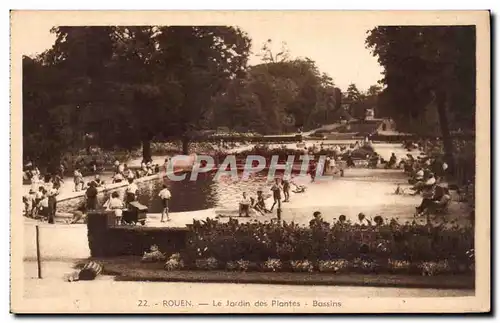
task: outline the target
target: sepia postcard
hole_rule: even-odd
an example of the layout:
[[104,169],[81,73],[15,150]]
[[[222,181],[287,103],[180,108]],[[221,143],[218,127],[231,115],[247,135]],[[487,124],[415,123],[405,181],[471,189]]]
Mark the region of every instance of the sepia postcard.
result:
[[482,11],[13,11],[11,17],[11,312],[16,314],[49,313],[235,313],[490,313],[490,265],[490,12]]

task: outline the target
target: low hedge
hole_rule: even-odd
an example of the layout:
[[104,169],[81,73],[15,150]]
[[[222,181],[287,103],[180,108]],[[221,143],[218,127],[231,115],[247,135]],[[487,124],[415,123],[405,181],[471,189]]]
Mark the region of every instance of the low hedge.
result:
[[390,271],[392,264],[401,264],[411,272],[423,266],[441,266],[445,263],[454,270],[461,271],[473,266],[474,261],[471,255],[474,245],[474,230],[470,227],[461,227],[454,225],[436,227],[411,223],[400,224],[395,221],[377,226],[363,226],[337,222],[332,225],[325,223],[320,225],[312,224],[309,228],[292,223],[262,223],[258,222],[240,223],[232,218],[228,223],[222,223],[215,220],[208,219],[202,222],[195,221],[189,231],[187,246],[180,254],[185,266],[190,269],[204,267],[199,263],[211,258],[218,264],[206,265],[218,268],[241,262],[260,267],[271,259],[280,260],[282,270],[295,270],[302,267],[306,270],[320,270],[320,264],[329,264],[334,267],[339,265],[339,261],[349,268],[364,266],[370,270]]
[[[162,255],[172,255],[166,264],[166,268],[172,270],[180,269],[258,271],[309,271],[344,273],[356,272],[360,273],[445,274],[474,273],[474,232],[472,227],[460,227],[451,223],[436,226],[408,223],[400,224],[393,220],[388,223],[374,226],[364,226],[347,222],[325,223],[313,222],[309,227],[301,226],[294,223],[256,222],[239,223],[235,218],[223,223],[216,220],[196,221],[186,228],[145,227],[139,226],[114,226],[107,216],[97,214],[89,214],[88,224],[91,255],[95,257],[112,257],[128,255],[143,256],[151,260],[150,248],[154,245],[156,250],[160,250]],[[157,261],[165,261],[165,257],[161,256]]]

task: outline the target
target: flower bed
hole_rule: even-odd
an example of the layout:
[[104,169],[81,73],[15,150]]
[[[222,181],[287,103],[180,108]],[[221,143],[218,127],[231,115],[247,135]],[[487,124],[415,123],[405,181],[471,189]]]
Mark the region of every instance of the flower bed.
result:
[[248,271],[275,271],[349,273],[390,273],[434,275],[438,274],[469,273],[474,272],[474,258],[472,253],[474,240],[474,231],[468,227],[434,227],[413,223],[399,224],[393,221],[389,224],[377,226],[364,226],[341,223],[318,225],[303,227],[293,223],[280,225],[276,223],[239,223],[234,219],[226,223],[208,219],[203,222],[195,221],[188,233],[188,239],[185,249],[175,256],[183,266],[168,265],[170,270],[181,269]]
[[259,222],[239,223],[235,218],[226,223],[210,219],[203,221],[195,221],[187,228],[114,227],[106,217],[97,214],[88,218],[89,246],[94,257],[114,257],[126,255],[144,256],[148,261],[160,261],[165,263],[164,269],[169,271],[184,270],[254,272],[298,272],[307,273],[314,272],[332,274],[398,274],[437,275],[474,274],[474,230],[470,227],[461,227],[451,224],[435,227],[413,223],[399,224],[394,220],[389,223],[375,226],[366,226],[354,225],[348,222],[312,224],[309,228],[292,223]]

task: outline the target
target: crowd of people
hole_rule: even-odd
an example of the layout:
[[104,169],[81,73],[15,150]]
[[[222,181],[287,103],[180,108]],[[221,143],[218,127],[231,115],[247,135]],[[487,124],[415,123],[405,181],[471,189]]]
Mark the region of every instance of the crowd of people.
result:
[[[54,174],[47,174],[42,177],[40,170],[32,162],[28,162],[24,168],[24,179],[29,181],[32,186],[28,193],[23,196],[24,212],[25,216],[36,219],[53,223],[57,209],[57,196],[60,194],[62,183],[64,183],[63,175],[65,170],[61,164],[60,170]],[[120,199],[118,192],[113,192],[110,197],[102,207],[108,210],[116,210],[117,218],[121,219],[121,210],[126,209],[131,201],[135,201],[137,197],[137,186],[134,179],[155,174],[159,172],[160,168],[158,164],[154,164],[150,161],[142,161],[140,169],[134,170],[128,168],[126,164],[116,161],[114,165],[115,167],[111,183],[118,183],[127,181],[128,185],[125,191],[125,200]],[[97,196],[98,196],[98,188],[103,186],[105,183],[101,178],[99,174],[95,174],[91,180],[86,180],[80,168],[76,167],[73,172],[73,191],[76,192],[84,191],[84,201],[73,213],[73,218],[68,223],[75,223],[83,219],[88,211],[99,208]],[[164,212],[164,216],[168,217],[168,212]],[[164,197],[165,191],[161,191]],[[99,170],[95,168],[96,173]]]
[[56,198],[59,193],[58,189],[55,188],[51,185],[42,185],[38,187],[38,191],[32,188],[29,191],[29,193],[23,196],[24,211],[24,215],[31,218],[47,220],[50,223],[54,223],[54,221],[57,205],[57,198]]
[[[412,153],[399,160],[393,152],[387,162],[372,149],[370,153],[361,158],[367,161],[369,167],[377,168],[379,164],[384,164],[386,168],[402,168],[409,177],[408,181],[411,185],[411,194],[421,194],[423,198],[421,204],[416,207],[416,215],[421,216],[434,212],[445,210],[450,202],[451,196],[449,189],[444,183],[448,166],[442,159],[431,157],[413,157]],[[25,177],[29,178],[35,185],[23,199],[25,215],[30,217],[46,219],[49,223],[53,223],[57,207],[57,196],[63,182],[64,166],[58,174],[42,176],[39,169],[31,162],[25,165]],[[282,203],[290,202],[290,192],[299,193],[304,193],[307,187],[296,185],[290,177],[283,177],[275,180],[268,193],[263,190],[256,190],[254,197],[244,192],[239,203],[239,216],[248,216],[251,209],[262,215],[273,212],[275,208],[281,210]],[[129,204],[137,199],[137,185],[134,181],[139,178],[156,174],[160,172],[160,165],[154,163],[150,160],[143,160],[139,168],[133,169],[116,160],[114,164],[114,173],[111,179],[111,183],[128,182],[124,198],[120,198],[118,193],[114,192],[103,206],[107,210],[116,210],[117,219],[121,218],[121,210],[128,208]],[[313,155],[319,153],[326,156],[326,162],[322,172],[330,174],[340,172],[342,177],[344,170],[344,166],[355,167],[354,159],[360,158],[354,154],[371,146],[371,142],[367,137],[365,140],[351,144],[339,144],[327,146],[321,142],[308,147],[304,147],[304,153]],[[77,167],[73,173],[74,191],[85,191],[85,202],[78,209],[72,223],[79,221],[87,211],[98,208],[97,196],[99,187],[105,185],[98,173],[87,183],[81,170]],[[165,185],[158,196],[163,202],[162,222],[169,219],[168,205],[171,195],[168,189]],[[313,158],[310,163],[308,172],[313,183],[319,166],[318,161]],[[402,145],[409,151],[420,148],[423,144],[411,142],[406,142]],[[395,194],[402,194],[404,190],[398,185]],[[272,197],[273,205],[266,205],[266,200]],[[170,161],[167,157],[165,165]]]
[[[429,157],[427,156],[423,157],[419,156],[416,159],[412,154],[407,154],[406,158],[403,158],[399,163],[409,177],[408,182],[411,186],[410,191],[411,196],[421,194],[423,198],[421,204],[416,207],[416,215],[419,216],[446,212],[451,200],[451,195],[446,180],[448,165],[440,158]],[[404,193],[400,186],[398,186],[395,193],[400,194]]]
[[[384,224],[384,220],[382,216],[378,215],[373,218],[368,219],[364,213],[358,213],[358,220],[357,225],[366,226],[380,226]],[[330,223],[324,220],[322,213],[319,211],[315,211],[312,218],[309,223],[310,227],[329,227]],[[342,213],[338,218],[338,223],[347,223],[347,217]]]
[[23,174],[23,179],[28,181],[31,185],[29,192],[22,197],[24,207],[23,210],[24,215],[28,217],[47,220],[49,223],[53,224],[57,205],[57,195],[59,195],[61,186],[64,181],[63,177],[59,173],[42,175],[38,167],[30,161],[24,165]]
[[[122,197],[118,191],[113,191],[107,200],[100,206],[98,200],[98,192],[97,188],[99,184],[94,181],[89,182],[84,201],[73,214],[73,218],[68,223],[73,224],[85,219],[86,213],[100,209],[107,211],[113,211],[115,215],[116,224],[123,224],[123,212],[130,209],[136,201],[138,202],[139,187],[136,183],[134,178],[127,179],[128,184]],[[161,221],[162,222],[170,220],[168,203],[171,197],[171,193],[165,183],[158,195],[162,202],[163,207]]]
[[114,173],[112,177],[112,183],[120,183],[131,179],[135,179],[156,174],[160,172],[160,166],[157,164],[153,164],[152,161],[147,161],[143,160],[139,169],[134,170],[128,167],[128,164],[122,163],[117,160],[114,164]]
[[[150,161],[147,162],[143,161],[141,163],[141,167],[135,170],[130,168],[126,164],[116,160],[114,164],[114,172],[111,179],[111,184],[125,182],[130,180],[152,175],[156,174],[160,172],[160,167],[158,164],[154,164]],[[81,191],[85,189],[91,182],[85,183],[84,177],[80,168],[76,168],[73,173],[74,189],[75,192]],[[97,174],[92,181],[99,186],[103,185],[105,183],[100,178],[99,174]]]

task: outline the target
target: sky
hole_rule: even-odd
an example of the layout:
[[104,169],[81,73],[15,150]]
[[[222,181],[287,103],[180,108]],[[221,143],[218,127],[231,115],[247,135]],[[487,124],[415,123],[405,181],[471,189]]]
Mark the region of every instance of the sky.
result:
[[[263,20],[257,23],[243,22],[238,25],[242,30],[246,31],[252,40],[252,54],[249,61],[251,65],[260,63],[261,58],[257,56],[262,46],[268,39],[272,39],[272,48],[275,53],[281,49],[282,43],[286,43],[291,58],[302,57],[307,57],[315,61],[320,71],[328,74],[333,80],[336,86],[345,91],[349,84],[353,83],[362,91],[366,91],[368,87],[377,83],[382,77],[381,73],[384,69],[377,63],[377,58],[372,56],[369,50],[365,48],[365,40],[367,30],[374,28],[374,25],[345,21],[327,21],[323,20],[315,26],[311,23],[306,24],[299,22],[287,21],[281,24],[267,20]],[[47,22],[43,24],[38,23],[34,26],[26,25],[29,29],[30,40],[22,42],[22,54],[27,55],[38,54],[51,47],[55,40],[55,36],[50,33],[51,24]]]

